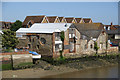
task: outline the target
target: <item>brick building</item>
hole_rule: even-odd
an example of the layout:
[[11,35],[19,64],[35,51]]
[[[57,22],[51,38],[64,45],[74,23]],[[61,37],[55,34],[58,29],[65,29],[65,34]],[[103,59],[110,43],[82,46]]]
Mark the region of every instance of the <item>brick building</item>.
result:
[[62,50],[62,43],[64,42],[62,42],[60,37],[61,33],[61,31],[64,31],[65,33],[65,37],[64,44],[65,48],[63,53],[66,54],[64,53],[69,53],[69,49],[65,46],[68,46],[69,45],[69,41],[67,40],[69,40],[68,35],[68,29],[71,24],[72,23],[41,23],[43,24],[39,23],[37,23],[33,24],[30,28],[20,28],[20,29],[16,31],[16,35],[19,39],[20,43],[18,44],[17,48],[27,48],[32,51],[36,51],[37,52],[43,56],[48,56],[55,57],[60,55],[59,51]]

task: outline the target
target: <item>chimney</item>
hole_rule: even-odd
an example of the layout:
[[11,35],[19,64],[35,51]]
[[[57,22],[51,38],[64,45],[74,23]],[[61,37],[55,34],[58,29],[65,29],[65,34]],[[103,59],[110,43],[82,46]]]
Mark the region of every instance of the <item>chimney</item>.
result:
[[111,27],[113,25],[112,21],[111,23]]

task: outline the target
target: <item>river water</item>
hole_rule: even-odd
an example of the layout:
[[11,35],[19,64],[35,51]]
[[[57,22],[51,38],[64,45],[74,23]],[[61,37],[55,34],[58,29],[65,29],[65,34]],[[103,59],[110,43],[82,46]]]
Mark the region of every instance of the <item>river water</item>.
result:
[[103,67],[88,69],[75,72],[66,73],[57,75],[49,76],[45,77],[48,78],[118,78],[118,65],[114,65],[114,66]]

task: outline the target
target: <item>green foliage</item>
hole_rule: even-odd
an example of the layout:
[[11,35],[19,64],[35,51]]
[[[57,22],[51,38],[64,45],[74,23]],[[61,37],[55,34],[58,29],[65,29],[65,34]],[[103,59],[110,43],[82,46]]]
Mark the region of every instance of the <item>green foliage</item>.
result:
[[64,42],[65,34],[64,36],[64,31],[61,32],[61,36],[60,36],[62,41]]
[[20,20],[16,20],[16,22],[12,24],[10,30],[12,31],[16,31],[20,28],[22,27],[22,22]]
[[60,58],[62,59],[63,58],[62,51],[63,53],[62,49],[60,52]]
[[97,42],[95,42],[94,44],[94,48],[96,51],[96,55],[99,48],[97,44]]
[[9,62],[9,64],[1,64],[2,66],[2,70],[12,70],[12,66]]
[[1,50],[4,52],[14,52],[14,50],[10,48],[6,49]]
[[3,33],[2,36],[2,46],[9,50],[10,49],[14,49],[18,43],[19,42],[17,38],[16,37],[16,33],[10,30],[3,30],[4,35]]

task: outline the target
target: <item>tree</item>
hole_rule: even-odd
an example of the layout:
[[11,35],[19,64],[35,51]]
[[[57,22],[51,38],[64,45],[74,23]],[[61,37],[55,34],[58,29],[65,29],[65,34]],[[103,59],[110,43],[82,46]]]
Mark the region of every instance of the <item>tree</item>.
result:
[[60,58],[64,58],[63,57],[62,53],[64,49],[64,37],[65,39],[64,31],[62,31],[61,34],[60,39],[61,37],[62,45],[62,51],[60,51]]
[[22,22],[20,20],[16,20],[16,22],[11,25],[10,30],[12,31],[16,31],[20,28],[22,27]]
[[94,48],[96,51],[96,55],[97,53],[99,48],[96,41],[95,43],[94,41]]
[[3,30],[2,39],[2,46],[6,48],[7,49],[14,49],[18,43],[19,42],[17,38],[16,37],[16,33],[14,31],[8,30]]

